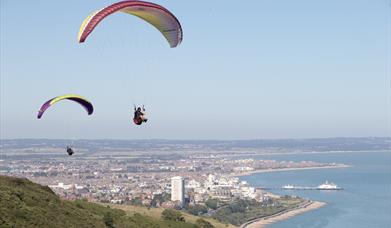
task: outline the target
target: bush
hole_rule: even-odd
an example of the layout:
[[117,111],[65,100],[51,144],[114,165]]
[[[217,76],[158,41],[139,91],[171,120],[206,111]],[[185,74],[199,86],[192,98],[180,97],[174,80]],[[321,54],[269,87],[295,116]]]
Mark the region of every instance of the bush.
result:
[[109,212],[108,212],[104,215],[103,219],[106,226],[106,227],[110,228],[114,228],[114,220],[111,213]]
[[172,221],[176,221],[185,222],[185,220],[181,212],[178,211],[173,209],[165,209],[162,213],[162,219]]
[[201,218],[200,218],[196,220],[196,225],[201,228],[214,228],[214,226],[209,222]]

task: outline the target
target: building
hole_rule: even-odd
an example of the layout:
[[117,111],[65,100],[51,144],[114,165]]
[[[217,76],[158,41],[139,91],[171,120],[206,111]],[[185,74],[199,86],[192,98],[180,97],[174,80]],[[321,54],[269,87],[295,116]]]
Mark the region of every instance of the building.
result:
[[184,178],[179,176],[177,176],[171,178],[171,201],[179,201],[181,206],[183,206],[185,201],[185,187]]
[[232,196],[231,189],[226,187],[221,187],[217,188],[214,188],[214,189],[210,191],[210,195],[212,198],[216,198],[221,200],[222,201],[228,201],[232,199]]

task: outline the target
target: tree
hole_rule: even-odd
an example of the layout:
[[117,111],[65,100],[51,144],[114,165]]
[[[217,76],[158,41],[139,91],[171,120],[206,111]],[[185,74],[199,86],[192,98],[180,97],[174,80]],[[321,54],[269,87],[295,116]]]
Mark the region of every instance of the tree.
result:
[[142,204],[142,199],[140,197],[136,197],[132,199],[131,202],[132,205],[141,206]]
[[162,213],[162,219],[172,221],[176,221],[185,222],[185,220],[181,212],[178,211],[173,209],[165,209]]
[[162,202],[166,202],[171,200],[171,194],[169,193],[164,192],[162,195]]
[[218,201],[217,199],[209,198],[205,203],[207,207],[208,207],[215,210],[218,208]]
[[232,213],[244,213],[246,210],[248,206],[248,205],[247,201],[243,200],[240,200],[236,202],[230,205],[229,204],[229,209],[230,209]]
[[191,214],[195,215],[199,215],[202,214],[207,213],[208,209],[206,206],[198,204],[192,206],[188,206],[185,210]]
[[196,220],[196,225],[201,228],[213,228],[216,226],[214,226],[209,222],[201,218],[200,218]]
[[150,206],[152,207],[156,207],[158,202],[162,202],[162,195],[160,194],[156,195],[155,195],[151,201],[151,202]]

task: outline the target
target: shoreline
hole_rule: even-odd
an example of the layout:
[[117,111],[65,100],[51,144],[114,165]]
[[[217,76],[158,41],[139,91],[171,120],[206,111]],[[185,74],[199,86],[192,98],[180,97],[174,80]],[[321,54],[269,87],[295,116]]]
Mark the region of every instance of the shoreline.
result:
[[352,151],[354,150],[340,151],[303,151],[283,152],[270,152],[244,153],[240,153],[239,151],[235,151],[239,153],[233,154],[218,154],[218,156],[225,157],[246,156],[263,156],[284,155],[297,155],[326,154],[334,154],[355,153],[369,153],[367,152],[374,153],[379,153],[390,152],[390,151],[385,149],[381,149],[379,150],[360,150]]
[[353,166],[351,165],[339,164],[341,165],[327,166],[317,166],[311,167],[293,168],[286,168],[268,169],[263,169],[251,171],[246,172],[236,173],[231,174],[231,176],[236,177],[247,176],[258,173],[278,172],[289,171],[311,170],[314,169],[323,169],[342,168],[348,168]]
[[261,218],[256,219],[245,223],[240,226],[240,228],[263,228],[273,223],[279,222],[285,220],[303,213],[318,209],[326,205],[326,203],[325,202],[315,201],[310,201],[296,208],[281,212],[277,213],[278,214],[268,216]]

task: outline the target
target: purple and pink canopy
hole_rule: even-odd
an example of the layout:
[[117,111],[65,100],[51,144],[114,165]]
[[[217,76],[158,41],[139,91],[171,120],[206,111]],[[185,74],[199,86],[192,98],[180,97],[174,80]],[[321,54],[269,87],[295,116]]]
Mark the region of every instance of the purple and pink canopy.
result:
[[176,47],[181,43],[183,35],[182,29],[180,24],[177,18],[169,11],[165,8],[159,5],[149,2],[129,0],[116,3],[106,7],[91,14],[84,20],[81,26],[79,31],[78,38],[79,43],[84,42],[89,35],[94,29],[103,19],[109,15],[117,12],[121,12],[133,15],[138,17],[144,20],[159,30],[169,43],[171,47]]

